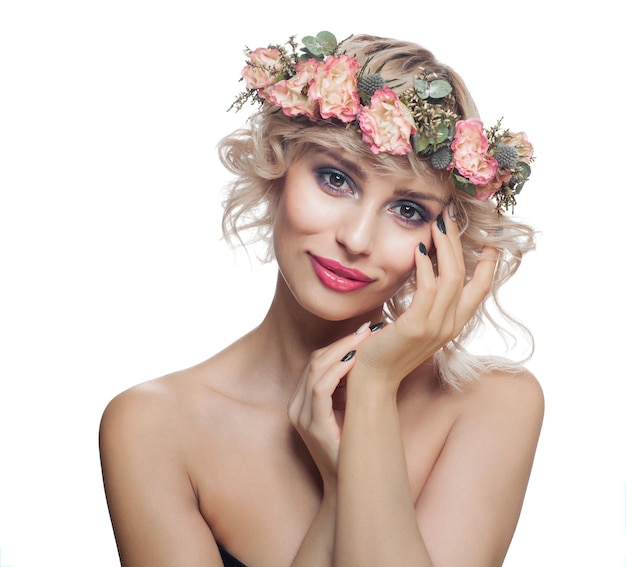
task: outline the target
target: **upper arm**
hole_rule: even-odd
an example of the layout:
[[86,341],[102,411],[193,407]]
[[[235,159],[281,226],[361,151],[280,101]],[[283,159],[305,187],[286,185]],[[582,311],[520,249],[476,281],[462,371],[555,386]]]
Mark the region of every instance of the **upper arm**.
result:
[[502,564],[519,518],[541,427],[544,405],[541,388],[530,372],[513,376],[491,376],[473,392],[467,406],[454,424],[442,451],[416,504],[416,512],[422,533],[435,565],[498,566]]
[[121,394],[109,403],[103,415],[100,430],[100,450],[105,491],[122,565],[128,567],[185,565],[191,567],[208,567],[222,565],[212,532],[198,510],[195,494],[186,470],[176,420],[163,397],[163,393],[144,388],[130,390]]

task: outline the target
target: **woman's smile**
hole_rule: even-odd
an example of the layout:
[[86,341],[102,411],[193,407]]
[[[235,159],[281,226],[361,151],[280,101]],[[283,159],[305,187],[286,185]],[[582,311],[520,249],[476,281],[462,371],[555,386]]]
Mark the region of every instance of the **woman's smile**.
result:
[[373,279],[358,270],[345,266],[339,262],[308,253],[314,270],[322,284],[333,291],[344,292],[351,292],[362,288],[368,285],[374,281]]

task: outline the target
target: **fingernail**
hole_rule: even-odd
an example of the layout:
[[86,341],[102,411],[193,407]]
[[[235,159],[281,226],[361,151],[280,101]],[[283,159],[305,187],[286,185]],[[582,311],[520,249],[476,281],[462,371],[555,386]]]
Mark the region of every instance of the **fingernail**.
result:
[[356,350],[353,350],[349,352],[341,359],[341,362],[346,362],[352,359],[356,353]]
[[377,331],[382,328],[384,324],[383,322],[379,322],[369,327],[372,333]]
[[436,219],[436,222],[439,229],[443,234],[446,234],[446,229],[444,220],[442,214],[439,214]]
[[448,212],[449,216],[452,221],[456,221],[456,211],[455,206],[453,202],[450,202],[448,206]]
[[367,321],[367,322],[363,324],[355,331],[355,335],[357,335],[361,334],[370,326],[371,322],[372,321]]
[[422,244],[420,241],[419,247],[419,251],[424,255],[428,255],[428,252],[426,247],[423,242]]

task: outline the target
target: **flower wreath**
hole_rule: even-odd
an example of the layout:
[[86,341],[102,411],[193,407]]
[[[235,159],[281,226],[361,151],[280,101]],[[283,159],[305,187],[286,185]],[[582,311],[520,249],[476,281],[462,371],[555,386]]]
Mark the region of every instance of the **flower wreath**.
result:
[[240,79],[246,81],[246,88],[230,107],[239,111],[248,100],[262,105],[268,102],[278,107],[289,117],[306,116],[310,121],[332,120],[355,125],[372,152],[405,155],[411,152],[430,161],[434,169],[450,171],[454,186],[484,202],[493,197],[498,215],[516,205],[517,196],[531,173],[530,165],[534,159],[533,148],[524,132],[515,133],[501,129],[501,120],[492,128],[486,129],[478,118],[461,119],[455,112],[455,100],[452,87],[447,81],[424,69],[414,79],[413,86],[398,95],[380,73],[381,68],[371,73],[359,65],[356,58],[340,52],[340,45],[332,33],[326,31],[302,39],[303,46],[299,49],[293,35],[285,45],[270,45],[266,48],[245,49],[247,60]]

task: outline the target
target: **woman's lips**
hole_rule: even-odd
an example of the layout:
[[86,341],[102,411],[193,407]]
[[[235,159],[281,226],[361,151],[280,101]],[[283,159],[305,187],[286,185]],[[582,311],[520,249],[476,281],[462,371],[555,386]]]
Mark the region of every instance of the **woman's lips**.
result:
[[358,270],[346,266],[333,260],[309,254],[310,259],[315,272],[322,284],[334,291],[345,292],[355,291],[364,287],[374,280]]

